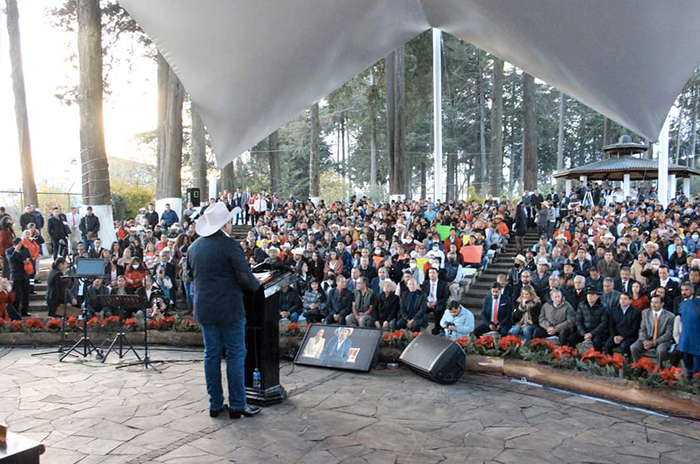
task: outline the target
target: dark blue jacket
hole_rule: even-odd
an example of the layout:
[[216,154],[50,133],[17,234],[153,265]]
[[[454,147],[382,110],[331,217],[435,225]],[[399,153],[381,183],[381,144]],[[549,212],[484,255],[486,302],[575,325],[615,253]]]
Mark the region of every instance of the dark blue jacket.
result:
[[[512,319],[513,307],[510,298],[504,294],[499,297],[498,318],[498,326],[499,328],[503,327],[509,329],[512,325]],[[481,320],[483,325],[488,325],[492,323],[493,296],[489,294],[485,298],[482,304]]]
[[189,248],[187,258],[194,284],[194,312],[196,321],[201,324],[209,324],[237,322],[246,316],[243,300],[243,291],[256,292],[259,286],[257,279],[253,276],[242,249],[237,241],[229,237],[221,230],[208,237],[200,237]]
[[177,213],[173,210],[169,210],[171,211],[164,211],[161,215],[161,219],[165,220],[166,224],[167,227],[171,227],[174,223],[178,222],[179,220]]

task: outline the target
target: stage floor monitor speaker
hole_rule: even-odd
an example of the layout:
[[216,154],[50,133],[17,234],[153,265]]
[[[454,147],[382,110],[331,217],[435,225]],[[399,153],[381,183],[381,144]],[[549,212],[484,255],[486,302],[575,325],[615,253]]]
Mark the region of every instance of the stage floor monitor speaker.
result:
[[439,337],[429,334],[423,333],[409,344],[400,356],[400,361],[420,375],[441,384],[450,384],[455,383],[466,369],[466,355],[459,345],[446,338]]

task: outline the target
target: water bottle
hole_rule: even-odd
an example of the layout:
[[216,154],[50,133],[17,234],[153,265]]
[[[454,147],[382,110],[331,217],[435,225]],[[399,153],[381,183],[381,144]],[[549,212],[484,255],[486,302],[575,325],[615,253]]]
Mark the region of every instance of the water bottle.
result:
[[257,389],[261,389],[261,374],[257,366],[254,370],[253,377],[253,387]]

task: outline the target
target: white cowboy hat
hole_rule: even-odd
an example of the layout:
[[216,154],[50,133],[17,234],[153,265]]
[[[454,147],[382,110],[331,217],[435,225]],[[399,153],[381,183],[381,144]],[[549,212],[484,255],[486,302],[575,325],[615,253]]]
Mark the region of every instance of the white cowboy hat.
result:
[[379,282],[379,287],[382,292],[387,284],[391,286],[392,288],[391,292],[395,291],[397,286],[396,283],[389,279],[385,279],[385,280]]
[[613,239],[615,238],[613,234],[609,232],[607,233],[603,236],[603,239]]
[[292,250],[292,254],[295,255],[303,255],[305,251],[305,249],[301,247],[297,247]]
[[226,224],[232,221],[233,216],[241,209],[237,207],[230,211],[223,202],[218,202],[213,205],[208,207],[205,212],[196,222],[196,232],[199,236],[206,237],[210,236],[217,232]]
[[545,265],[550,266],[550,264],[547,259],[548,258],[542,257],[538,259],[537,263],[538,265],[542,264]]
[[659,248],[659,245],[654,242],[648,241],[650,242],[646,242],[644,246],[645,248],[648,247],[652,247],[656,252]]
[[523,263],[527,262],[526,261],[526,259],[522,254],[518,254],[514,259],[514,261],[521,261]]

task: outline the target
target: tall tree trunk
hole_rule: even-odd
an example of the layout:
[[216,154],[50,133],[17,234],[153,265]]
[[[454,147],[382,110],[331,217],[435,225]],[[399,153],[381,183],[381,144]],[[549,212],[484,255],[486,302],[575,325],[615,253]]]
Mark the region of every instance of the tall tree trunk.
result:
[[693,88],[693,106],[691,124],[691,141],[688,158],[690,167],[695,167],[696,163],[696,158],[695,153],[697,137],[697,127],[696,125],[698,113],[698,93],[697,84]]
[[503,75],[504,61],[494,57],[493,72],[493,84],[491,114],[491,135],[490,144],[491,148],[489,172],[489,194],[495,197],[500,196],[501,190],[503,155]]
[[230,192],[234,192],[236,188],[235,165],[235,161],[232,161],[223,167],[221,171],[221,191],[227,190]]
[[564,126],[565,104],[565,94],[560,91],[559,114],[558,134],[557,155],[557,171],[562,171],[564,168]]
[[15,106],[15,110],[21,168],[22,172],[22,190],[24,206],[30,204],[38,206],[38,198],[34,175],[31,148],[27,106],[23,69],[19,23],[19,13],[16,0],[6,0],[7,24],[8,28],[11,68]]
[[181,184],[182,152],[183,144],[182,115],[184,100],[184,89],[179,79],[171,68],[169,68],[167,82],[167,105],[164,124],[164,142],[162,156],[158,158],[159,163],[157,175],[156,200],[171,198],[177,199],[182,197]]
[[194,183],[194,187],[200,189],[200,198],[205,198],[207,194],[207,181],[206,177],[207,173],[206,146],[205,128],[201,117],[197,111],[193,102],[190,106],[192,122],[191,166],[193,174]]
[[377,185],[377,164],[376,141],[376,135],[375,122],[373,118],[370,127],[370,187],[374,195]]
[[682,107],[678,114],[677,131],[676,145],[675,156],[675,164],[680,164],[680,152],[681,144],[682,122]]
[[606,117],[604,121],[603,144],[603,146],[611,145],[612,141],[612,120]]
[[488,164],[487,153],[486,130],[486,120],[487,116],[486,109],[486,95],[484,71],[485,63],[484,52],[479,50],[479,109],[480,125],[479,129],[480,143],[480,156],[477,160],[477,172],[480,178],[475,184],[477,185],[477,192],[479,195],[483,194],[485,182],[488,177]]
[[454,154],[448,152],[447,156],[446,177],[446,199],[447,201],[455,199],[455,165]]
[[320,158],[319,147],[320,131],[319,110],[318,103],[315,103],[311,108],[311,122],[309,174],[310,197],[317,197],[320,195],[319,176],[319,166]]
[[[79,81],[80,139],[83,180],[83,204],[111,206],[109,172],[104,137],[104,127],[102,103],[103,92],[101,30],[101,14],[99,0],[78,0],[77,7],[78,31],[78,46],[80,77]],[[106,224],[100,224],[104,229]]]
[[425,160],[422,160],[420,164],[420,199],[427,199],[427,169]]
[[346,147],[345,142],[346,144],[345,129],[345,117],[344,113],[341,117],[340,125],[341,143],[341,170],[344,184],[345,183],[347,174],[346,153]]
[[535,111],[535,88],[534,77],[527,73],[523,73],[523,99],[524,119],[523,123],[524,137],[524,148],[523,153],[525,157],[524,189],[530,191],[537,187],[538,150],[537,133],[537,123]]
[[268,149],[270,173],[270,186],[272,193],[277,194],[279,197],[281,194],[281,170],[279,152],[279,139],[278,130],[268,136]]
[[[156,58],[157,66],[157,92],[158,96],[157,105],[157,162],[156,160],[159,171],[165,157],[165,153],[167,144],[166,125],[168,108],[169,92],[168,86],[170,67],[166,60],[160,52],[157,52]],[[156,198],[159,198],[160,182],[157,182],[156,191]]]
[[395,161],[394,133],[395,127],[395,108],[394,93],[395,81],[394,77],[395,67],[396,52],[392,51],[384,60],[385,64],[386,106],[386,123],[387,125],[386,134],[388,169],[389,187],[389,194],[398,194],[400,190],[396,183],[394,167]]
[[406,181],[409,176],[405,176],[404,158],[405,154],[405,136],[404,132],[405,122],[404,108],[405,74],[404,70],[405,50],[403,46],[390,53],[385,59],[385,72],[387,107],[387,144],[389,167],[389,191],[390,195],[399,194],[407,194],[408,189]]

